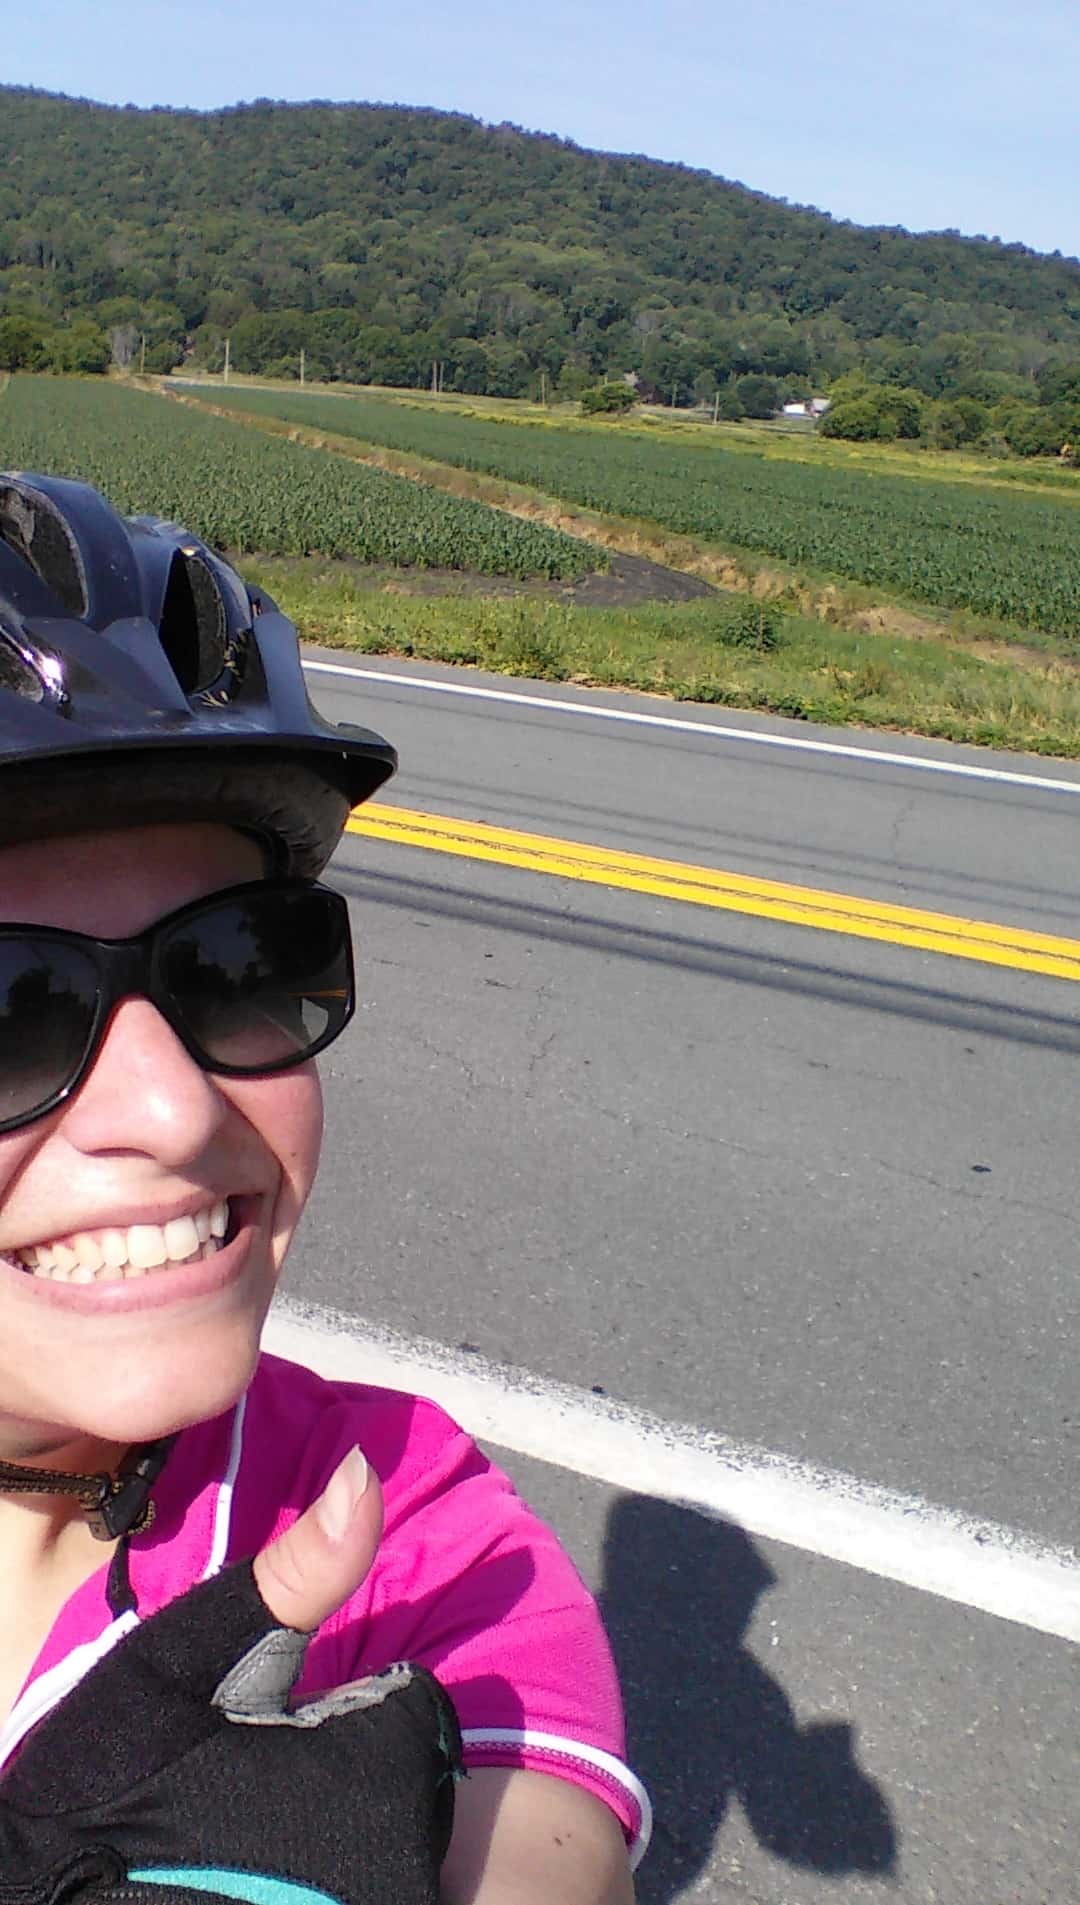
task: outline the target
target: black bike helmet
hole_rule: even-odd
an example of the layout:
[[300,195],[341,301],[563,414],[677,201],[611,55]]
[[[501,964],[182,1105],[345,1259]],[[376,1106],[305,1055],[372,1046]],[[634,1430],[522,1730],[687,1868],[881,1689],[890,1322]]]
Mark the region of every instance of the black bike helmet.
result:
[[0,845],[100,828],[182,819],[224,821],[261,838],[277,871],[310,879],[320,872],[337,844],[350,808],[372,795],[396,769],[396,751],[368,729],[328,723],[314,710],[306,691],[295,628],[263,591],[249,588],[222,558],[181,527],[152,517],[121,518],[93,487],[78,481],[22,472],[0,474]]

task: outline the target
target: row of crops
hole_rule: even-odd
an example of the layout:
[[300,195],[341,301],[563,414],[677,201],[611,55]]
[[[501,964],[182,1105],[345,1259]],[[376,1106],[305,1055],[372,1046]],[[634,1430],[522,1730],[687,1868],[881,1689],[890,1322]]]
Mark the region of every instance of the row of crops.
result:
[[23,468],[84,478],[99,487],[124,514],[152,513],[181,522],[217,548],[289,556],[314,554],[403,566],[451,568],[517,577],[577,578],[603,565],[603,556],[573,538],[484,506],[314,449],[255,433],[245,426],[110,383],[14,376],[0,396],[0,468]]
[[793,566],[858,581],[920,601],[1059,635],[1080,637],[1080,508],[1046,497],[1009,494],[927,478],[805,464],[695,443],[651,442],[640,434],[485,420],[367,397],[316,397],[238,389],[220,393],[231,407],[284,419],[528,484],[595,510],[648,520],[676,531],[782,559]]

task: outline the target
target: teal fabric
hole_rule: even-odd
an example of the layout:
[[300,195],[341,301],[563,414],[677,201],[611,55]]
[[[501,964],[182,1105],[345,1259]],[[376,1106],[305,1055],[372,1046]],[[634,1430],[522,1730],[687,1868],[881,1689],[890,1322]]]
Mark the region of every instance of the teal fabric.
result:
[[129,1878],[135,1882],[181,1885],[195,1891],[203,1891],[248,1905],[339,1905],[329,1894],[291,1881],[217,1868],[154,1868],[130,1871]]

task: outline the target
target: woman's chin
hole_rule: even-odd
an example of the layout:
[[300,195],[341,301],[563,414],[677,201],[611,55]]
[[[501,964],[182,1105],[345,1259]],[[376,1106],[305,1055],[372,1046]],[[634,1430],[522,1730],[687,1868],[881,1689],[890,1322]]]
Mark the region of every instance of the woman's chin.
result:
[[78,1436],[125,1447],[158,1439],[199,1423],[210,1421],[229,1411],[245,1391],[253,1375],[259,1352],[258,1331],[238,1332],[228,1347],[217,1341],[212,1359],[178,1356],[112,1373],[107,1389],[88,1387],[82,1393],[65,1397],[64,1416]]

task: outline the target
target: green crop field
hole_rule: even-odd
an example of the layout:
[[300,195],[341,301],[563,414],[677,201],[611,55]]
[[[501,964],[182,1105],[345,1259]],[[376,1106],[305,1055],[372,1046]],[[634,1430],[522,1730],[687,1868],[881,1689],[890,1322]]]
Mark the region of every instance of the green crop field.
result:
[[0,466],[79,476],[99,486],[123,513],[152,513],[181,522],[218,548],[287,556],[322,555],[404,566],[468,570],[495,575],[576,578],[605,565],[603,555],[571,537],[464,499],[284,440],[261,436],[237,424],[107,382],[16,376],[0,394]]
[[[760,708],[809,720],[891,726],[959,740],[1080,756],[1080,693],[1072,663],[985,659],[945,641],[909,641],[780,614],[774,604],[715,592],[689,602],[633,602],[625,608],[571,604],[531,587],[485,599],[482,585],[465,573],[444,597],[444,581],[401,573],[390,593],[371,564],[453,567],[495,575],[575,577],[603,564],[603,552],[492,509],[210,413],[104,381],[17,377],[0,384],[0,465],[79,474],[96,483],[125,511],[159,513],[190,524],[210,542],[253,558],[250,565],[310,639],[365,652],[404,653],[538,677],[627,687],[722,705]],[[562,427],[499,426],[496,441],[550,439],[587,472],[591,461],[637,455],[649,478],[648,439]],[[331,404],[335,427],[347,416],[381,415],[406,429],[416,423],[467,431],[471,422],[345,397]],[[1054,513],[1063,553],[1076,508],[1061,505]],[[686,455],[691,470],[711,469],[712,449]],[[837,534],[845,533],[845,512],[836,511]],[[756,457],[739,453],[740,466],[756,465]]]
[[609,428],[497,422],[377,398],[313,396],[247,389],[215,391],[214,400],[242,412],[270,416],[530,485],[593,510],[657,523],[670,530],[780,559],[796,568],[856,581],[913,600],[1072,640],[1080,636],[1080,511],[1069,501],[935,479],[808,463],[716,447],[701,438],[681,444]]

